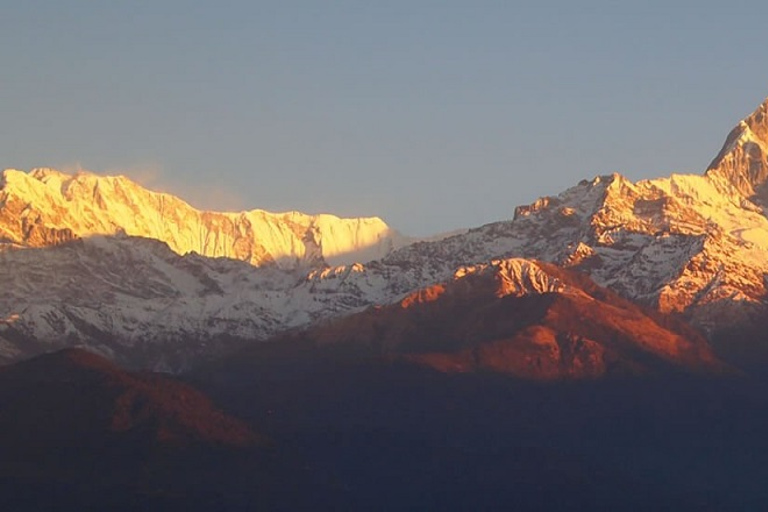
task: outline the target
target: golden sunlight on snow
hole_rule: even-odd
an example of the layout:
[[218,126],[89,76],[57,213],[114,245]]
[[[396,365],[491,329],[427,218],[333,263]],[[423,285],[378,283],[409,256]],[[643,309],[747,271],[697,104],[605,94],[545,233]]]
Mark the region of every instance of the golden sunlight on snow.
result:
[[344,219],[331,215],[308,215],[298,212],[272,213],[261,210],[238,212],[199,211],[175,196],[150,191],[122,176],[99,176],[88,173],[67,174],[51,169],[37,169],[27,173],[15,170],[5,170],[0,181],[0,203],[7,214],[0,217],[0,235],[18,246],[37,247],[53,245],[73,239],[97,235],[117,236],[124,235],[152,238],[162,241],[179,254],[196,253],[210,257],[227,257],[259,265],[273,263],[285,268],[322,261],[335,265],[370,260],[408,243],[407,239],[389,227],[378,217]]

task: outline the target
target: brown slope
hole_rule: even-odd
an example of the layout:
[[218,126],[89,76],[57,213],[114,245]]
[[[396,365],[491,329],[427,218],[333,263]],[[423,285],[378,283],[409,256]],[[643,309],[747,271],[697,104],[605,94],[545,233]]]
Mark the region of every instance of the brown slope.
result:
[[277,357],[290,362],[292,347],[303,346],[306,354],[314,353],[311,346],[342,357],[353,354],[415,363],[447,372],[493,371],[536,380],[601,377],[605,375],[655,373],[671,369],[698,372],[720,372],[726,369],[713,355],[705,339],[692,329],[676,319],[645,310],[596,285],[587,277],[544,263],[513,259],[462,270],[452,281],[421,290],[392,305],[374,308],[276,341],[285,348],[276,348],[268,356],[263,348],[254,350],[253,358]]

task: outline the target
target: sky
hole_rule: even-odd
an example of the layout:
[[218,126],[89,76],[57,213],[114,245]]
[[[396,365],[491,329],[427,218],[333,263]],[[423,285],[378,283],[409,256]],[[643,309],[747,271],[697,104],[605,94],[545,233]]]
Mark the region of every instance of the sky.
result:
[[420,236],[512,218],[515,206],[559,192],[585,178],[618,172],[633,180],[704,171],[732,127],[768,97],[768,2],[708,1],[439,1],[226,1],[164,0],[123,2],[0,0],[0,168],[49,167],[126,175],[151,188],[179,195],[195,206],[208,209],[325,212],[343,216],[378,216],[403,233]]

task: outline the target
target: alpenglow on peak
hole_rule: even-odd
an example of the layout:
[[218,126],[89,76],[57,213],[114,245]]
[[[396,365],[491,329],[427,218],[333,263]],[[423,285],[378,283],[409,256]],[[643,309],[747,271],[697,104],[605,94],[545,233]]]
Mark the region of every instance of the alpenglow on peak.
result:
[[45,247],[75,239],[97,235],[113,236],[122,235],[145,237],[163,241],[177,254],[196,253],[210,257],[224,257],[246,261],[254,265],[275,264],[283,268],[352,263],[382,257],[391,251],[408,243],[408,239],[389,227],[378,217],[344,219],[329,214],[309,215],[298,212],[275,213],[259,210],[236,212],[200,211],[174,195],[151,191],[122,176],[104,176],[83,172],[71,175],[53,169],[41,168],[29,172],[7,169],[0,176],[0,242],[23,247]]
[[712,162],[707,171],[707,176],[715,180],[719,180],[732,186],[746,198],[763,205],[768,204],[768,99],[766,99],[754,112],[739,123],[729,134],[722,149]]

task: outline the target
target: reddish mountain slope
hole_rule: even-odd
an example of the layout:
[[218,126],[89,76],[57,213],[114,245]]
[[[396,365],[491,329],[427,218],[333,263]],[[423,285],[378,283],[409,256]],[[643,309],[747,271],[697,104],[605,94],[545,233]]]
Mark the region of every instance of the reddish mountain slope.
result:
[[509,259],[459,270],[453,280],[418,291],[394,305],[375,308],[281,339],[280,343],[300,342],[338,353],[350,352],[426,365],[445,372],[493,371],[538,380],[599,377],[609,374],[637,374],[672,368],[698,372],[721,372],[726,368],[713,355],[705,339],[688,326],[670,317],[645,310],[596,285],[588,278],[553,265],[519,259]]

